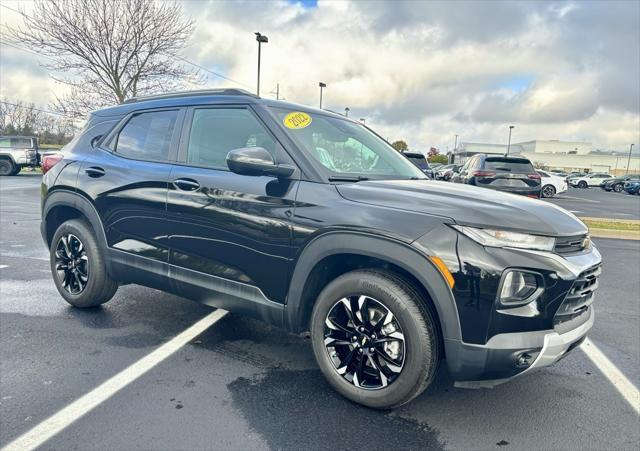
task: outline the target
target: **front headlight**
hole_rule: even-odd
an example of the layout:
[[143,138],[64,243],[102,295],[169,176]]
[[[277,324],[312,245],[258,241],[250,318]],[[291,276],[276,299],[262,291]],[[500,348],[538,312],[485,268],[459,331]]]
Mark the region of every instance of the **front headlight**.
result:
[[535,235],[492,229],[484,229],[465,226],[453,225],[455,229],[482,245],[494,247],[506,247],[552,251],[555,244],[555,238],[546,236]]

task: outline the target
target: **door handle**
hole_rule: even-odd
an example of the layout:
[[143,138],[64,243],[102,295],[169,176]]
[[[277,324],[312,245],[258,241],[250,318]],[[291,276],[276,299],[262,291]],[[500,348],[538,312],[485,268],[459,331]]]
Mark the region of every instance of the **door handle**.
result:
[[85,172],[89,177],[93,178],[97,178],[101,177],[105,175],[105,171],[102,167],[90,167],[86,169],[85,168]]
[[200,188],[200,184],[196,181],[192,179],[186,178],[183,178],[175,180],[174,179],[173,184],[179,189],[185,191],[195,191],[199,189]]

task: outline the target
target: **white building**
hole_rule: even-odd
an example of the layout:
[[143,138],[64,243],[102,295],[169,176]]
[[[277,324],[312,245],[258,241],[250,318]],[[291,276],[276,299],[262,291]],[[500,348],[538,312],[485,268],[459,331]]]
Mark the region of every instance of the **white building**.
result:
[[[627,173],[628,155],[593,152],[592,143],[551,140],[536,140],[532,141],[511,144],[509,154],[526,157],[538,166],[543,166],[551,170],[590,172],[604,172],[614,175],[621,175]],[[507,153],[507,144],[475,143],[463,142],[450,157],[457,163],[462,163],[472,156],[480,153],[502,155]],[[637,154],[632,156],[629,162],[628,173],[640,173],[640,158]]]

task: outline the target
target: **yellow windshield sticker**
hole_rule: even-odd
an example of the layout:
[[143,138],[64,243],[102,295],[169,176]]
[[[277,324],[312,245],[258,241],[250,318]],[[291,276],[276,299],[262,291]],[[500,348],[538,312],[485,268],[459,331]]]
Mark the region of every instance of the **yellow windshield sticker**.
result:
[[286,127],[290,129],[301,129],[306,127],[311,124],[312,118],[307,114],[303,112],[293,112],[286,115],[283,122]]

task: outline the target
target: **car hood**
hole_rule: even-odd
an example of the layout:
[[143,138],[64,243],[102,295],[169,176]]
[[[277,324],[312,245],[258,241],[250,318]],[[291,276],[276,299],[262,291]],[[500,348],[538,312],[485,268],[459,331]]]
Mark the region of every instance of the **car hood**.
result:
[[579,219],[569,212],[550,203],[521,196],[468,185],[424,180],[380,180],[336,185],[338,192],[345,198],[352,201],[446,217],[458,224],[488,228],[505,229],[552,236],[570,236],[588,233],[588,229]]

